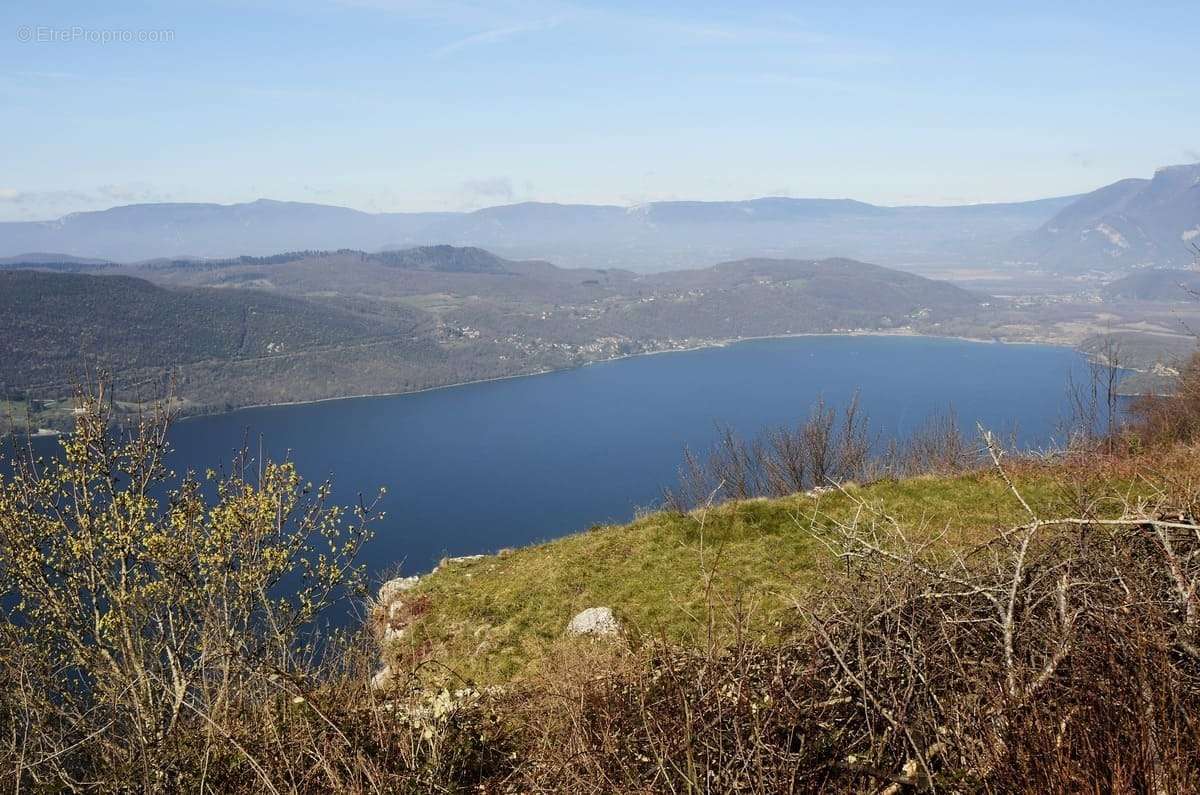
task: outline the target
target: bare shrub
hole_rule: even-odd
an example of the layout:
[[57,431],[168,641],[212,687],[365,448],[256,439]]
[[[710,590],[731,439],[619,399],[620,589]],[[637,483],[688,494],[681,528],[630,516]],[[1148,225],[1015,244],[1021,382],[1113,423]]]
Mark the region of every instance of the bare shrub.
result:
[[741,439],[727,426],[718,426],[718,441],[706,459],[685,448],[677,488],[665,492],[665,504],[675,512],[684,513],[718,497],[725,499],[744,499],[762,496],[781,497],[819,487],[870,480],[881,476],[900,477],[922,474],[950,474],[977,469],[982,462],[979,445],[964,436],[953,408],[934,415],[902,442],[892,440],[883,452],[874,452],[868,417],[862,412],[857,393],[840,413],[819,398],[807,418],[794,426],[772,427],[751,443]]
[[678,471],[678,485],[674,488],[664,490],[664,502],[668,509],[678,514],[682,514],[717,498],[724,486],[719,480],[714,480],[714,474],[709,463],[700,457],[689,447],[685,445],[683,452],[683,460]]
[[813,466],[815,485],[830,482],[841,483],[862,478],[869,462],[871,447],[868,418],[861,410],[858,393],[856,392],[849,403],[843,410],[840,423],[830,446],[831,454],[827,456],[829,463],[822,480],[816,479],[817,467]]
[[1200,440],[1200,352],[1194,354],[1181,370],[1174,393],[1167,395],[1145,395],[1134,401],[1128,410],[1132,419],[1128,431],[1144,444],[1157,445],[1180,443],[1189,443]]
[[748,442],[738,437],[731,426],[717,426],[718,440],[709,458],[708,466],[709,480],[721,484],[723,493],[733,499],[747,499],[761,494],[762,480],[761,465],[762,451],[757,442]]
[[918,537],[851,489],[843,495],[860,509],[817,523],[797,520],[797,532],[810,533],[844,563],[841,574],[796,601],[797,619],[777,645],[755,642],[734,626],[732,646],[692,650],[652,642],[613,665],[562,670],[523,694],[520,707],[523,760],[504,781],[527,791],[950,792],[1196,792],[1200,776],[1200,532],[1197,493],[1163,480],[1153,502],[1128,501],[1116,512],[1041,517],[1013,484],[998,444],[987,435],[984,453],[1027,518],[1020,524],[998,527],[992,537],[969,548],[954,548],[938,537]]
[[684,512],[703,504],[715,494],[728,499],[746,499],[762,496],[783,496],[815,487],[865,478],[871,467],[871,446],[868,421],[855,394],[840,414],[820,397],[807,418],[793,427],[783,426],[767,430],[760,438],[748,442],[738,437],[730,427],[718,425],[718,439],[707,459],[702,461],[686,447],[679,473],[680,486],[665,493],[665,502],[673,510]]
[[765,453],[763,463],[765,484],[769,493],[775,495],[785,495],[805,490],[810,482],[809,473],[809,455],[803,435],[785,427],[780,427],[766,431],[763,444]]
[[887,456],[892,473],[898,476],[909,476],[923,474],[952,474],[977,468],[982,462],[979,444],[971,440],[962,432],[955,410],[951,407],[944,412],[933,415],[905,439],[902,446],[898,445]]
[[[1200,705],[1200,656],[1197,652],[1200,529],[1188,510],[1130,503],[1120,517],[1038,517],[1014,487],[1011,494],[1028,512],[1026,524],[998,529],[994,538],[977,547],[949,554],[936,537],[917,542],[885,514],[863,501],[858,521],[835,523],[825,542],[846,562],[847,575],[821,596],[819,608],[797,605],[830,661],[824,690],[850,694],[859,710],[847,768],[882,781],[904,781],[912,787],[1028,792],[1107,791],[1192,791],[1200,773],[1200,726],[1190,717]],[[994,443],[991,447],[998,472],[1007,479]]]
[[1086,377],[1081,383],[1070,370],[1067,375],[1066,396],[1067,415],[1059,424],[1064,448],[1068,451],[1113,453],[1121,446],[1122,407],[1118,388],[1126,361],[1120,342],[1111,334],[1105,334],[1089,353]]
[[531,737],[528,762],[513,773],[511,780],[519,791],[556,792],[730,792],[765,793],[822,791],[838,774],[832,763],[840,757],[840,739],[827,725],[845,705],[836,697],[823,707],[814,704],[813,694],[823,692],[811,654],[798,646],[768,647],[745,642],[725,651],[695,652],[656,643],[642,650],[632,665],[587,679],[559,684],[549,692],[540,690],[525,702]]

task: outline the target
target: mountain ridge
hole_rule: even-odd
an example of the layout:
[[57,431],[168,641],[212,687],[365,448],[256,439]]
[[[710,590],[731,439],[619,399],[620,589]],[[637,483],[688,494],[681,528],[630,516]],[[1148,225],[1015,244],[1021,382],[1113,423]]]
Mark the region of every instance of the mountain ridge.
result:
[[1200,241],[1200,163],[1158,168],[1151,178],[1126,178],[1084,194],[1023,201],[958,205],[876,205],[849,198],[805,198],[770,196],[734,201],[659,200],[630,206],[527,201],[481,208],[470,212],[372,213],[341,206],[261,198],[237,204],[187,203],[134,204],[70,214],[56,220],[0,223],[0,257],[45,252],[129,263],[153,258],[223,258],[270,255],[287,250],[339,250],[386,251],[436,245],[483,248],[505,258],[550,260],[569,267],[624,268],[641,272],[667,271],[750,257],[813,259],[843,257],[924,272],[963,266],[1049,273],[1118,272],[1146,266],[1176,268],[1186,265]]
[[[765,197],[742,201],[666,201],[632,206],[523,202],[458,213],[369,213],[340,206],[264,199],[238,204],[188,203],[135,204],[70,214],[54,220],[0,223],[0,257],[41,251],[127,262],[158,258],[215,258],[272,254],[283,250],[391,249],[416,245],[447,244],[482,247],[516,258],[547,258],[578,267],[625,266],[644,271],[663,270],[747,256],[783,256],[804,257],[891,255],[895,246],[911,250],[914,239],[924,258],[943,241],[985,237],[995,245],[1007,240],[1010,234],[1036,226],[1072,197],[1005,203],[940,207],[918,206],[884,207],[854,200]],[[979,218],[985,228],[961,231],[962,218]],[[865,247],[854,243],[866,237],[879,241]]]
[[1116,182],[1085,195],[1061,211],[1040,227],[1018,241],[1017,250],[1032,261],[1052,263],[1062,270],[1115,270],[1150,267],[1165,268],[1185,268],[1197,255],[1196,244],[1200,244],[1200,163],[1161,167],[1150,179],[1132,178]]

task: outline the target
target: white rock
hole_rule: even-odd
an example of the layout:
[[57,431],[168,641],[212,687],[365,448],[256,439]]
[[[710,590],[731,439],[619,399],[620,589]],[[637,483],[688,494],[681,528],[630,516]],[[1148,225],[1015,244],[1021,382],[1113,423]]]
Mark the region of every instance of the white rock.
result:
[[591,635],[608,636],[617,634],[620,630],[620,626],[609,607],[595,607],[583,610],[571,619],[567,627],[567,633],[578,635]]
[[405,635],[405,629],[388,626],[383,633],[382,644],[390,644],[399,640]]
[[380,587],[378,595],[378,600],[380,604],[389,605],[395,601],[402,592],[412,589],[419,583],[420,578],[417,576],[403,577],[393,579],[386,582]]
[[391,667],[386,665],[375,674],[374,674],[370,682],[371,689],[379,691],[390,689],[394,684],[395,678]]
[[487,556],[481,554],[470,555],[446,558],[439,562],[434,568],[431,573],[436,573],[442,570],[443,567],[458,564],[471,562],[482,559]]

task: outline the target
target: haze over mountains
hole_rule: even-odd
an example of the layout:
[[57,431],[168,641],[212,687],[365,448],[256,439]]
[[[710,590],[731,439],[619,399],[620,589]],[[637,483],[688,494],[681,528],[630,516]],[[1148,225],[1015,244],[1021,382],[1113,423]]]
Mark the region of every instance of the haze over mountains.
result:
[[197,204],[147,204],[74,214],[55,221],[0,223],[0,254],[16,255],[31,251],[52,252],[129,262],[159,257],[221,257],[270,254],[285,250],[356,248],[370,250],[442,243],[488,248],[512,257],[545,257],[571,267],[622,267],[645,271],[690,267],[739,256],[860,256],[894,263],[938,263],[997,251],[1014,235],[1034,228],[1067,204],[1065,198],[1006,205],[886,208],[849,200],[767,198],[738,202],[662,202],[631,207],[529,203],[492,207],[469,213],[372,214],[340,207],[268,200],[233,205]]
[[1173,302],[1200,300],[1200,271],[1188,269],[1148,269],[1138,271],[1105,285],[1102,292],[1106,298],[1131,300]]
[[213,257],[272,254],[292,250],[337,248],[351,246],[376,249],[398,240],[405,240],[430,224],[449,216],[442,214],[371,214],[343,207],[266,200],[230,205],[191,203],[168,203],[127,205],[100,211],[74,213],[53,221],[0,223],[0,256],[44,252],[127,261],[180,256]]
[[1200,165],[1163,168],[1151,179],[1128,179],[1083,195],[1016,203],[934,207],[884,207],[851,200],[772,198],[724,202],[656,202],[632,207],[528,203],[491,207],[467,213],[368,213],[341,207],[263,200],[242,204],[141,204],[69,215],[54,221],[0,223],[0,256],[44,252],[129,262],[161,257],[226,257],[275,254],[279,251],[357,249],[369,251],[432,244],[485,247],[507,257],[548,259],[567,267],[625,268],[638,271],[671,270],[754,256],[817,258],[843,256],[914,269],[955,265],[1021,268],[1068,272],[1125,269],[1140,266],[1179,266],[1188,260],[1188,243],[1200,239]]
[[1139,267],[1185,267],[1193,261],[1200,238],[1200,164],[1163,167],[1150,179],[1126,179],[1081,197],[1064,208],[1037,230],[1021,240],[1018,248],[1031,262],[1050,263],[1063,270],[1124,269]]

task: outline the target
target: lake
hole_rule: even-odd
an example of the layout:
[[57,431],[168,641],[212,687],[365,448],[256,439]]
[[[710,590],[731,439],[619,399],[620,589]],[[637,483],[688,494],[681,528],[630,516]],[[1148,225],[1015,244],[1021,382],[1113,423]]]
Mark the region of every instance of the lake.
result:
[[884,436],[909,433],[932,413],[953,405],[965,430],[977,421],[1006,434],[1015,428],[1022,445],[1047,445],[1061,419],[1068,373],[1084,367],[1079,353],[1052,346],[992,344],[918,337],[827,336],[748,341],[725,347],[624,359],[556,373],[461,386],[415,394],[252,409],[180,421],[172,431],[172,468],[202,470],[228,462],[245,438],[275,457],[292,456],[306,480],[334,479],[334,496],[344,503],[387,486],[387,519],[370,545],[367,562],[374,574],[427,572],[443,555],[464,555],[523,545],[577,531],[596,523],[627,521],[638,508],[658,505],[664,486],[673,486],[684,445],[705,450],[714,439],[714,422],[728,423],[746,435],[806,416],[819,394],[834,405],[844,404],[858,389],[874,430]]

